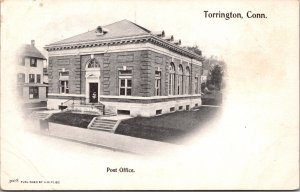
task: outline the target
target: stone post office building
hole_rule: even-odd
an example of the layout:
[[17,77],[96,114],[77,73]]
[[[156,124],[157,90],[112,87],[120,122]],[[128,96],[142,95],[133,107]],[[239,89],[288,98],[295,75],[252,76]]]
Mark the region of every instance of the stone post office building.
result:
[[166,35],[164,31],[154,32],[138,25],[127,20],[124,20],[104,26],[99,26],[94,30],[45,46],[45,48],[49,53],[48,73],[49,81],[48,108],[58,108],[58,105],[69,100],[76,101],[80,105],[91,105],[99,103],[103,104],[105,108],[117,114],[129,114],[133,116],[152,116],[179,110],[188,110],[193,107],[201,105],[201,99],[200,95],[201,88],[200,83],[203,57],[182,47],[180,40],[175,40],[173,36]]

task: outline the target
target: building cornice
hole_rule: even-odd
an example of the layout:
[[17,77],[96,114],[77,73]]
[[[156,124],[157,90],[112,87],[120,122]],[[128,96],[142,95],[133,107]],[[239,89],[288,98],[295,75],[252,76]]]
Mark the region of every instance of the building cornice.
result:
[[151,43],[167,49],[174,52],[179,53],[192,59],[194,59],[198,61],[203,61],[204,59],[203,57],[199,55],[170,42],[150,34],[150,35],[137,36],[133,37],[121,38],[111,39],[96,41],[82,42],[78,43],[74,43],[55,45],[46,45],[44,48],[48,51],[55,51],[73,49],[90,48],[94,47],[109,46],[114,46],[128,44],[133,44],[150,42]]

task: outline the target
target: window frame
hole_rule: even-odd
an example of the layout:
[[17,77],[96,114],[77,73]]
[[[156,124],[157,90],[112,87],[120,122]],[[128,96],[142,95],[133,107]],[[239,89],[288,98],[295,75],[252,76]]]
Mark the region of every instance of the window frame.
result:
[[168,95],[175,95],[175,75],[176,71],[175,68],[175,64],[172,62],[171,61],[169,68],[169,72],[168,87]]
[[41,83],[41,74],[37,74],[36,77],[36,83]]
[[[70,75],[69,71],[59,71],[59,93],[62,94],[68,94],[70,93],[69,84],[69,73]],[[68,78],[63,78],[63,79],[60,77],[66,77]]]
[[[132,96],[133,86],[132,75],[133,77],[133,71],[132,69],[129,69],[125,70],[118,70],[118,95],[121,96]],[[122,92],[121,89],[124,89],[124,95],[120,93]],[[122,85],[122,80],[124,80],[124,85]],[[128,92],[130,89],[130,94],[128,94]],[[130,85],[128,85],[129,83],[127,82],[130,82]],[[128,71],[127,73],[125,72]]]
[[184,77],[183,72],[183,68],[181,64],[180,64],[178,68],[178,76],[177,80],[178,78],[177,87],[178,95],[183,95],[184,93],[184,79],[183,81]]
[[60,80],[59,83],[59,93],[62,94],[69,94],[69,81],[67,80]]
[[17,83],[20,84],[25,83],[25,73],[18,73],[17,76]]
[[195,76],[195,91],[194,89],[195,92],[193,93],[198,94],[199,92],[199,77],[197,76]]
[[19,65],[24,66],[25,66],[25,57],[19,57]]
[[[29,74],[29,77],[28,82],[31,83],[35,83],[35,74]],[[33,81],[30,80],[34,79],[33,80]],[[31,77],[32,75],[32,79]]]
[[[37,67],[37,58],[31,57],[30,58],[30,67]],[[33,61],[35,62],[32,62]]]
[[[29,99],[37,99],[39,98],[39,87],[29,87]],[[33,91],[33,93],[30,92]],[[35,91],[36,89],[36,93]],[[31,97],[32,94],[32,98]]]
[[190,68],[188,65],[186,68],[186,74],[185,72],[186,76],[185,89],[185,94],[190,94],[190,84],[191,78],[190,80],[191,76]]
[[87,65],[86,65],[88,69],[96,69],[101,67],[100,63],[95,59],[97,58],[94,58],[90,59],[87,63]]
[[155,70],[155,96],[161,96],[161,71],[157,70]]

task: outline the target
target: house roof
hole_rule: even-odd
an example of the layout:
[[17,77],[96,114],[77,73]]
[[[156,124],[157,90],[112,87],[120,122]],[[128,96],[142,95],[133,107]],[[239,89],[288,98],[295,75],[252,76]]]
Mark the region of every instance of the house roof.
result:
[[46,59],[43,55],[35,46],[29,44],[26,44],[22,45],[19,51],[21,51],[18,53],[22,56],[27,57],[31,57],[38,58],[46,60]]
[[[164,32],[163,30],[160,36],[151,31],[128,20],[125,19],[120,21],[104,26],[98,27],[93,30],[59,41],[45,46],[46,51],[69,49],[75,49],[79,48],[118,44],[139,42],[150,41],[151,43],[155,43],[159,45],[180,53],[187,55],[200,61],[204,60],[202,56],[180,46],[180,44],[175,42],[173,38],[167,40],[164,36]],[[99,27],[105,32],[99,32]]]
[[48,45],[50,46],[57,45],[83,42],[99,40],[112,39],[116,38],[133,36],[144,35],[150,34],[150,31],[132,22],[125,19],[105,26],[103,26],[103,28],[108,30],[108,33],[102,35],[98,35],[97,33],[97,29],[92,30],[72,37],[62,40]]

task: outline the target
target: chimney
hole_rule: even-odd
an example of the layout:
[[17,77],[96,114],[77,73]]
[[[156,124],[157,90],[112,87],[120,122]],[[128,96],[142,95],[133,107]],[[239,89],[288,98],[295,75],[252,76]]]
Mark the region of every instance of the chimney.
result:
[[31,40],[31,46],[33,46],[34,48],[35,44],[35,40]]

